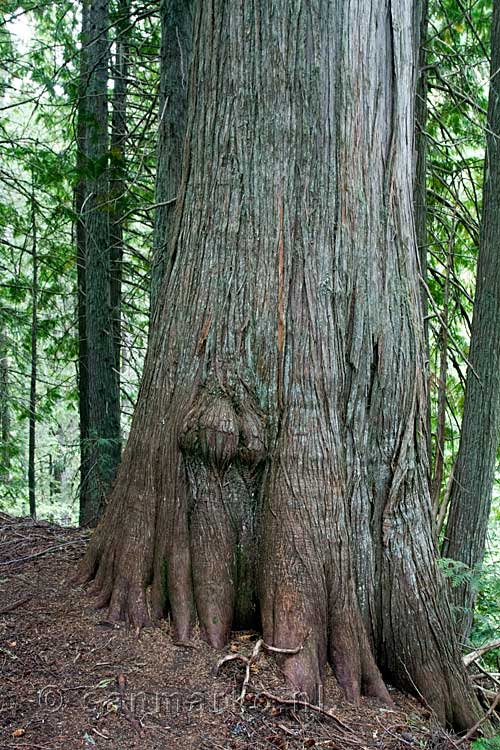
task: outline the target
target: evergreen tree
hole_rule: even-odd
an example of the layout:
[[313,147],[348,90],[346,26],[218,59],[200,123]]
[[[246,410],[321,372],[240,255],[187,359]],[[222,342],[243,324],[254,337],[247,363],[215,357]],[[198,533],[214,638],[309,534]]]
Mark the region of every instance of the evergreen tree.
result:
[[132,430],[105,517],[95,533],[79,571],[81,580],[94,579],[100,605],[110,604],[109,617],[141,626],[150,621],[145,591],[150,587],[151,614],[156,617],[170,610],[176,638],[189,639],[196,612],[204,637],[217,648],[227,642],[231,628],[261,623],[266,641],[280,647],[302,647],[282,665],[292,684],[314,697],[328,660],[350,700],[362,693],[388,699],[381,672],[393,683],[422,695],[441,719],[461,729],[475,722],[478,707],[466,681],[435,556],[427,477],[425,358],[413,206],[413,145],[416,55],[415,8],[414,2],[320,0],[305,7],[284,2],[235,4],[215,0],[199,4],[196,17],[186,145],[169,274],[162,287]]

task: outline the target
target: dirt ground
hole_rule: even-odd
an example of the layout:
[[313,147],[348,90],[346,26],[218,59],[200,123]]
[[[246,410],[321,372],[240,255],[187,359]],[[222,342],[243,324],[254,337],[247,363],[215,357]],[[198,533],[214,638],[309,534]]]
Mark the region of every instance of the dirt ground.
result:
[[[86,532],[0,514],[0,750],[26,749],[33,750],[132,750],[166,750],[172,748],[183,750],[261,750],[310,748],[408,750],[412,748],[446,750],[458,747],[458,739],[448,736],[416,701],[392,690],[393,710],[365,698],[356,706],[345,703],[331,676],[325,682],[322,714],[301,705],[284,705],[260,693],[266,691],[279,698],[292,698],[273,657],[264,654],[252,668],[249,691],[242,707],[237,701],[245,673],[244,664],[233,661],[224,665],[216,676],[214,667],[222,656],[197,639],[192,649],[174,645],[167,624],[138,633],[107,623],[104,611],[96,611],[84,590],[73,586],[70,579],[88,537]],[[226,653],[249,655],[259,635],[254,633],[235,633]]]

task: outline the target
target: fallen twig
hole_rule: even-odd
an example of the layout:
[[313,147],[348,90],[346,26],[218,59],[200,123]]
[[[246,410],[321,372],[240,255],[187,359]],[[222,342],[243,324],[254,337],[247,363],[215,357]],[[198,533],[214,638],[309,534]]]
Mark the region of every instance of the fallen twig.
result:
[[215,670],[216,675],[222,665],[230,661],[242,661],[246,666],[245,676],[238,701],[243,704],[251,676],[251,666],[257,661],[262,649],[270,652],[291,655],[299,653],[302,649],[304,645],[290,649],[286,649],[280,648],[266,644],[263,639],[259,639],[256,643],[249,658],[239,654],[231,654],[224,657],[217,663]]
[[18,660],[18,656],[8,649],[1,647],[0,648],[0,653],[2,653],[4,654],[13,660]]
[[94,727],[92,730],[95,734],[102,738],[106,740],[112,740],[113,738],[109,736],[104,734]]
[[142,736],[144,735],[144,731],[140,721],[129,708],[125,705],[125,692],[127,681],[126,677],[123,673],[119,673],[116,679],[119,695],[119,714],[123,716],[132,726],[138,734]]
[[475,665],[478,670],[486,677],[492,682],[496,685],[500,687],[500,681],[495,673],[491,673],[489,672],[480,665],[482,664],[476,663]]
[[26,603],[32,599],[32,595],[26,596],[8,605],[0,610],[0,615],[6,614],[12,611]]
[[[231,661],[242,661],[245,665],[245,675],[238,701],[240,703],[244,702],[247,694],[247,690],[251,679],[251,667],[258,659],[263,649],[269,652],[290,655],[299,653],[303,648],[303,644],[298,647],[290,649],[280,648],[266,644],[263,639],[259,639],[256,643],[249,658],[239,654],[230,654],[220,659],[216,666],[215,675],[223,665]],[[277,696],[265,690],[261,690],[258,694],[259,697],[263,697],[278,704],[296,708],[298,707],[305,708],[326,717],[335,722],[346,731],[351,734],[355,734],[354,731],[331,711],[304,700],[299,700],[295,698],[288,699]]]
[[80,539],[78,540],[73,540],[49,547],[36,553],[19,558],[14,559],[0,562],[0,566],[5,566],[23,562],[42,556],[58,549],[73,545],[82,544],[84,540]]
[[351,734],[355,734],[354,730],[340,719],[330,710],[325,709],[317,705],[301,700],[294,698],[288,699],[277,696],[265,690],[260,690],[259,696],[265,697],[279,704],[289,706],[305,708],[324,716],[336,722],[338,725]]
[[497,639],[471,652],[463,657],[463,662],[465,666],[468,666],[485,654],[490,651],[500,647],[500,639]]
[[473,737],[477,730],[492,714],[495,710],[500,700],[500,692],[498,692],[495,698],[490,707],[483,717],[477,721],[475,725],[466,733],[466,735],[458,740],[457,744],[460,745],[469,740]]

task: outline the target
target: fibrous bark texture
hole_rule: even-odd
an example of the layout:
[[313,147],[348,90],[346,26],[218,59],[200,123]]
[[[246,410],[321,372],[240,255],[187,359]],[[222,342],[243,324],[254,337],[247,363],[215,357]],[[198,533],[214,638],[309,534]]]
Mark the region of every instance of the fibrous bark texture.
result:
[[282,0],[240,4],[211,0],[199,5],[196,21],[183,187],[177,204],[171,268],[163,283],[134,424],[108,512],[79,570],[82,580],[94,577],[101,604],[110,604],[110,615],[141,625],[169,609],[177,639],[188,639],[196,615],[207,641],[222,647],[235,621],[240,627],[260,621],[266,643],[289,649],[304,644],[300,653],[283,658],[283,670],[296,687],[314,697],[328,661],[350,700],[363,693],[388,699],[382,676],[425,697],[442,719],[462,728],[473,720],[476,709],[452,634],[450,614],[435,565],[427,476],[422,320],[413,219],[414,9],[411,0],[317,0],[307,4]]
[[76,159],[77,179],[74,189],[74,199],[75,217],[74,230],[76,249],[77,279],[78,348],[78,384],[79,406],[80,448],[80,500],[79,517],[80,525],[85,525],[87,510],[91,505],[87,485],[90,461],[88,436],[89,426],[88,356],[87,347],[86,314],[86,233],[84,211],[87,194],[86,175],[86,141],[87,131],[86,98],[88,81],[86,44],[88,45],[89,4],[87,0],[82,2],[81,45],[77,110],[76,137],[77,154]]
[[124,249],[124,216],[126,200],[126,172],[127,160],[126,149],[128,132],[127,123],[127,102],[130,44],[130,0],[119,0],[114,25],[116,37],[114,63],[112,70],[114,85],[112,101],[110,179],[110,194],[112,202],[110,238],[110,300],[113,332],[115,384],[117,391],[117,402],[115,406],[119,415],[120,407],[119,397],[121,377],[121,334],[122,272]]
[[35,464],[36,458],[36,429],[38,362],[38,269],[38,247],[36,207],[34,178],[32,174],[31,211],[31,244],[32,266],[32,280],[31,291],[32,295],[31,326],[31,346],[30,355],[31,361],[30,384],[29,419],[28,477],[29,508],[31,517],[36,518],[36,468]]
[[87,415],[88,423],[82,437],[88,444],[83,456],[87,474],[81,500],[80,521],[86,525],[95,525],[102,512],[106,495],[115,476],[120,456],[120,400],[111,297],[111,258],[109,149],[108,126],[108,96],[107,92],[109,47],[108,35],[109,13],[107,0],[90,0],[83,16],[85,36],[81,53],[83,57],[82,70],[85,76],[82,94],[84,98],[81,115],[84,119],[82,130],[84,152],[82,161],[85,195],[81,211],[83,222],[85,254],[84,284],[85,292],[85,347],[88,403]]
[[[428,250],[427,231],[427,136],[426,132],[427,112],[427,60],[428,0],[416,0],[416,21],[419,25],[419,40],[418,53],[416,57],[417,64],[415,114],[415,171],[414,194],[415,229],[419,261],[420,286],[424,324],[425,367],[427,377],[427,388],[429,373],[429,346],[427,314],[428,310],[427,263]],[[427,404],[427,436],[429,457],[431,454],[431,406],[429,398]]]
[[[500,1],[493,2],[493,15],[491,45],[491,70],[483,206],[476,286],[464,409],[459,448],[455,465],[450,500],[450,511],[442,551],[444,557],[460,561],[473,569],[483,561],[500,431],[500,265],[498,261],[498,251],[500,239],[500,87]],[[471,629],[475,596],[474,585],[468,580],[451,591],[452,600],[456,607],[457,628],[461,638],[466,638]]]
[[174,214],[176,201],[181,182],[184,142],[187,124],[188,104],[188,86],[192,53],[194,0],[161,0],[161,27],[162,31],[159,100],[158,142],[156,168],[155,199],[156,203],[153,240],[153,251],[151,277],[151,317],[155,310],[158,296],[163,278],[170,265],[169,247],[174,223]]

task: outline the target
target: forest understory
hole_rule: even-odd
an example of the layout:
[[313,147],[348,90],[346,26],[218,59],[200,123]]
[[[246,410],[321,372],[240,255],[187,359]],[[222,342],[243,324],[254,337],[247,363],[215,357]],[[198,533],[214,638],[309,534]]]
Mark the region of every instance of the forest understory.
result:
[[372,699],[363,698],[357,706],[346,702],[330,673],[325,681],[321,713],[298,702],[294,707],[282,702],[293,698],[273,657],[264,653],[252,666],[246,698],[241,706],[238,702],[246,668],[239,660],[228,661],[216,672],[217,663],[225,655],[250,656],[260,635],[254,632],[233,632],[229,646],[219,653],[195,636],[191,649],[173,643],[166,620],[158,627],[136,631],[105,621],[105,610],[96,610],[85,590],[72,584],[76,562],[82,555],[89,533],[81,530],[0,514],[0,749],[59,750],[102,747],[111,750],[181,748],[185,750],[260,750],[315,747],[374,750],[432,749],[439,750],[468,749],[469,742],[445,732],[426,709],[415,700],[390,688],[394,706],[390,708]]

